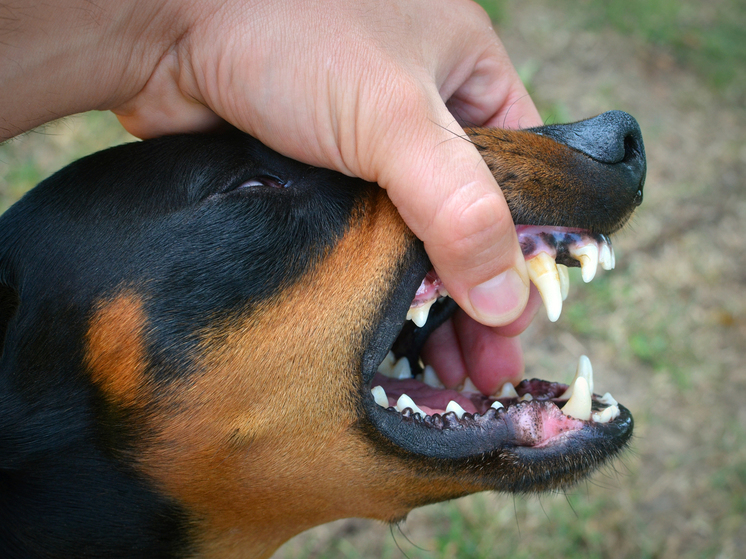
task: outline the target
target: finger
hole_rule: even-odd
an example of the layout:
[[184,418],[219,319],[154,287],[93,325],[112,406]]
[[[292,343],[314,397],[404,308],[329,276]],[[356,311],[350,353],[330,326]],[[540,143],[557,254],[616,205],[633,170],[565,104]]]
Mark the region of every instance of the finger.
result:
[[506,325],[520,316],[528,300],[529,282],[523,257],[518,244],[514,226],[505,200],[494,179],[474,146],[464,138],[462,129],[456,124],[438,97],[430,118],[411,112],[414,123],[402,122],[402,132],[391,139],[378,178],[408,225],[423,242],[435,269],[460,307],[476,320],[491,326]]

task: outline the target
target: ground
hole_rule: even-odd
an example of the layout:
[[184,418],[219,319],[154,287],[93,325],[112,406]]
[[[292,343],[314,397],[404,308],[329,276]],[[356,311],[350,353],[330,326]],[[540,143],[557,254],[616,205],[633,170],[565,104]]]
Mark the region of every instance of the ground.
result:
[[[728,69],[739,62],[742,76],[746,62],[736,54],[743,44],[718,43],[718,31],[745,19],[743,2],[682,3],[681,14],[693,31],[674,36],[664,33],[674,2],[651,2],[665,18],[613,18],[592,2],[507,2],[491,5],[499,33],[548,122],[581,119],[613,108],[628,111],[638,119],[644,135],[649,168],[644,201],[631,224],[614,238],[618,268],[585,285],[574,275],[563,316],[553,325],[540,315],[523,338],[527,354],[527,376],[570,380],[579,354],[589,354],[596,374],[597,391],[609,391],[632,411],[637,425],[631,450],[614,467],[596,474],[590,481],[565,494],[529,498],[484,494],[417,510],[397,528],[366,520],[348,520],[317,528],[290,541],[276,554],[276,558],[479,558],[486,557],[731,558],[746,557],[746,350],[746,92],[727,79]],[[0,211],[46,174],[84,153],[125,138],[107,115],[95,114],[68,120],[0,147]],[[625,16],[642,4],[630,1]]]

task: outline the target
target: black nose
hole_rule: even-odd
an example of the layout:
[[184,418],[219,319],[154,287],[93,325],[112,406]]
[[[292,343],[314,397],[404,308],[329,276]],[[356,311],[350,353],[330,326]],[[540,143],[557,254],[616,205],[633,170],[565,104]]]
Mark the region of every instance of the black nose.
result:
[[593,118],[569,124],[551,125],[532,129],[533,132],[549,137],[574,149],[601,163],[616,166],[625,176],[625,188],[636,189],[634,203],[638,205],[642,200],[642,193],[646,172],[646,162],[644,146],[640,128],[636,120],[624,111],[609,111]]

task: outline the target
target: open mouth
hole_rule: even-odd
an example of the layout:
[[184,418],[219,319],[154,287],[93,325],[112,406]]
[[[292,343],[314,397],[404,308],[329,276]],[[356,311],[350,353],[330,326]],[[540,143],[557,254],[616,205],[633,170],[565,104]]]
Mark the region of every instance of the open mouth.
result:
[[[448,295],[436,273],[432,270],[423,279],[409,307],[406,321],[367,384],[369,396],[366,405],[371,422],[389,439],[407,451],[426,457],[445,459],[460,459],[510,450],[515,465],[534,463],[544,455],[564,454],[570,464],[577,457],[579,471],[589,471],[622,448],[631,435],[633,422],[630,413],[609,394],[596,396],[591,361],[582,355],[574,379],[569,385],[535,379],[522,381],[516,385],[506,381],[492,394],[483,394],[468,376],[457,386],[446,386],[445,375],[423,361],[419,354],[429,336],[451,317],[458,307]],[[586,283],[592,280],[599,265],[606,270],[614,269],[615,257],[608,237],[573,228],[530,226],[517,226],[518,236],[532,282],[536,285],[551,321],[558,320],[569,288],[568,266],[581,268],[581,276]],[[500,378],[500,371],[494,371],[495,378]]]

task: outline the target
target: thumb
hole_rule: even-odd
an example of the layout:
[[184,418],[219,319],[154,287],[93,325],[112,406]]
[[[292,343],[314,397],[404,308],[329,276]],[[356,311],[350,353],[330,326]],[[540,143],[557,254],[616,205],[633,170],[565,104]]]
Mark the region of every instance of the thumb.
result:
[[494,178],[478,152],[438,97],[434,118],[418,119],[420,126],[410,128],[407,123],[401,123],[397,130],[416,130],[416,133],[400,133],[393,139],[386,168],[379,174],[379,183],[387,189],[389,196],[410,228],[423,242],[436,271],[453,298],[475,320],[491,326],[505,325],[519,317],[526,305],[529,293],[529,279],[508,206]]

